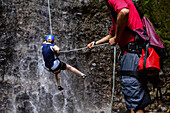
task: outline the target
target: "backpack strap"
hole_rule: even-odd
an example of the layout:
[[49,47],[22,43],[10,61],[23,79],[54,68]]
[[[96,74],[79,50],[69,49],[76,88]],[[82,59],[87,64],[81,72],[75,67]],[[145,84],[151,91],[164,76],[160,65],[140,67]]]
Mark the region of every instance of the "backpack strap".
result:
[[149,42],[149,40],[146,36],[146,32],[144,31],[143,37],[144,36],[146,40],[146,44],[145,53],[143,66],[144,71],[146,71],[146,59],[148,55]]

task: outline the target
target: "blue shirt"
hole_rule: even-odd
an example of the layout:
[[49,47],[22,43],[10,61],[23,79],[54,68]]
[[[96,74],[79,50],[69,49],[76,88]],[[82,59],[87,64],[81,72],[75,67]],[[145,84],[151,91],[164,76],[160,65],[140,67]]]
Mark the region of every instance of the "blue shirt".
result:
[[55,52],[53,49],[54,44],[48,44],[44,43],[43,45],[42,43],[42,50],[43,58],[45,62],[45,66],[48,68],[51,68],[53,65],[53,63],[57,57],[56,56],[54,52]]

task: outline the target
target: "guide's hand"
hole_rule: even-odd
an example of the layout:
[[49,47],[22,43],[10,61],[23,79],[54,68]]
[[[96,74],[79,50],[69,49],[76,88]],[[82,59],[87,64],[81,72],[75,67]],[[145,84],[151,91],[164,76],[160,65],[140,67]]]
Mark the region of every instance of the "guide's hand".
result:
[[109,39],[109,43],[111,46],[115,46],[117,43],[116,37],[114,35],[114,37]]
[[92,42],[87,45],[87,48],[92,49],[94,48],[95,42],[95,41]]

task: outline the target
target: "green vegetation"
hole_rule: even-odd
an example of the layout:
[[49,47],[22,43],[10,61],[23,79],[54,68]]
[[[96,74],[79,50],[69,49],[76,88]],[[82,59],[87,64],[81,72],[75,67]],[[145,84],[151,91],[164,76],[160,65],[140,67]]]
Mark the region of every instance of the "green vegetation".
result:
[[[149,19],[152,23],[157,33],[160,37],[165,46],[167,51],[169,55],[170,58],[170,13],[169,8],[170,4],[170,0],[139,0],[138,4],[138,8],[145,16],[149,18]],[[169,62],[168,65],[170,65]]]
[[138,7],[141,12],[145,14],[146,17],[148,17],[154,26],[159,36],[166,41],[167,40],[169,40],[170,42],[170,26],[169,28],[170,24],[170,10],[169,12],[170,1],[168,0],[143,0],[139,1]]

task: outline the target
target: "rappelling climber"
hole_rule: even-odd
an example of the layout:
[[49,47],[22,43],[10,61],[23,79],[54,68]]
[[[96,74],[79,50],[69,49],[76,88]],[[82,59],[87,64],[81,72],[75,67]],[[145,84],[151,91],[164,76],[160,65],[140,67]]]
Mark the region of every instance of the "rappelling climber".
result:
[[54,73],[55,75],[58,86],[58,90],[62,90],[65,89],[61,87],[60,82],[60,78],[59,74],[61,70],[68,70],[76,74],[81,76],[84,80],[86,77],[86,75],[75,68],[71,66],[70,65],[65,63],[61,61],[60,60],[58,57],[60,54],[60,48],[56,45],[54,43],[54,39],[53,35],[49,35],[46,37],[46,41],[43,42],[42,46],[42,50],[43,58],[45,63],[45,67],[48,68],[46,69]]
[[150,104],[151,102],[150,96],[146,84],[144,84],[139,80],[137,75],[131,76],[132,73],[128,73],[125,71],[132,72],[136,72],[138,68],[139,55],[142,50],[142,49],[138,47],[143,46],[139,44],[141,43],[135,43],[134,40],[137,35],[131,30],[136,29],[143,29],[143,25],[138,12],[137,11],[132,1],[130,0],[104,0],[107,6],[110,10],[111,11],[112,27],[109,34],[103,38],[97,41],[90,42],[87,46],[87,48],[92,49],[94,45],[96,45],[107,42],[111,43],[109,44],[113,46],[114,46],[118,43],[119,46],[123,54],[123,55],[120,62],[120,71],[121,71],[120,75],[122,87],[123,94],[126,101],[126,106],[130,113],[144,113],[144,108]]

